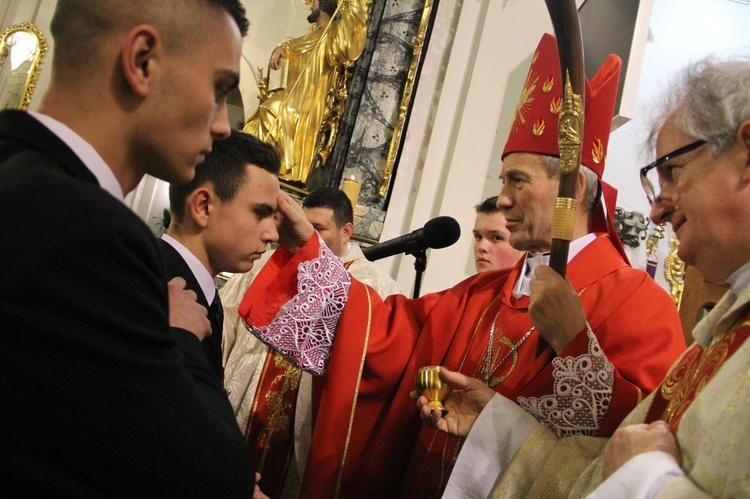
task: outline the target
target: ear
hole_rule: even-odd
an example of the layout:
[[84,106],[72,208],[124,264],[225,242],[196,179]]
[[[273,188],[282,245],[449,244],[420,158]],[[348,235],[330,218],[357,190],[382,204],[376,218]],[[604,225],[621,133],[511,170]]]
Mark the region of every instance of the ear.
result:
[[738,132],[738,142],[742,147],[741,151],[743,164],[743,178],[745,181],[750,183],[750,120],[749,120],[740,125]]
[[748,149],[750,149],[750,119],[741,124],[739,128],[738,135],[738,140]]
[[347,223],[343,226],[342,231],[342,235],[344,239],[344,242],[348,242],[350,239],[352,235],[353,231],[353,224],[351,223]]
[[126,36],[121,55],[121,64],[123,73],[128,85],[135,94],[142,97],[147,94],[153,77],[154,69],[154,59],[162,49],[159,35],[155,28],[149,25],[137,25]]
[[187,202],[187,212],[196,226],[201,229],[205,229],[208,224],[210,214],[213,209],[212,204],[214,198],[214,194],[212,190],[205,186],[200,186],[189,195]]
[[737,138],[744,147],[743,151],[745,155],[745,166],[750,168],[750,120],[749,120],[740,125],[740,129],[737,133]]

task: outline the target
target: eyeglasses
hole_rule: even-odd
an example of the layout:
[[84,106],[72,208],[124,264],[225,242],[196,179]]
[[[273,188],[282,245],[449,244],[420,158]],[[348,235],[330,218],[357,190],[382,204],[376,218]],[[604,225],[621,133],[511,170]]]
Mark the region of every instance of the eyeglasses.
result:
[[[660,192],[661,182],[659,172],[656,168],[666,162],[679,156],[695,150],[705,144],[706,140],[700,139],[677,149],[667,154],[662,156],[640,170],[640,176],[642,185],[646,193],[649,203],[652,205],[658,201]],[[668,182],[672,182],[671,170],[663,173],[664,178]]]

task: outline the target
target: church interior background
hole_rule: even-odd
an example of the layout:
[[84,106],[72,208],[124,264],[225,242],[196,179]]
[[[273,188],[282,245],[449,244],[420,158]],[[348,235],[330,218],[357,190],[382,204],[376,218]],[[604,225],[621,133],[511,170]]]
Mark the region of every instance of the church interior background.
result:
[[[358,116],[374,116],[365,106],[377,104],[382,120],[353,120],[351,146],[331,184],[353,175],[364,180],[356,211],[356,236],[366,243],[387,240],[417,229],[436,216],[447,215],[459,221],[463,234],[457,243],[445,249],[430,250],[421,288],[423,293],[445,289],[474,273],[471,230],[474,220],[474,205],[499,192],[500,156],[532,54],[543,32],[553,32],[543,0],[372,0],[373,10],[377,7],[380,37],[392,40],[372,46],[369,71],[380,71],[379,78],[361,78],[364,85],[385,81],[385,87],[367,87],[362,96]],[[646,269],[648,235],[655,244],[650,258],[659,262],[655,279],[670,292],[670,283],[665,277],[665,263],[669,255],[672,236],[669,226],[659,239],[647,218],[649,207],[639,182],[638,169],[653,159],[643,149],[649,105],[669,78],[686,63],[713,53],[725,56],[750,53],[750,0],[618,0],[632,5],[638,15],[633,29],[626,35],[633,38],[616,129],[611,136],[604,179],[619,190],[618,204],[634,242],[626,247],[632,266]],[[257,107],[257,66],[267,67],[269,55],[280,42],[305,34],[310,29],[305,19],[311,7],[302,0],[243,0],[252,26],[243,44],[241,83],[231,111],[232,125],[239,128]],[[36,110],[50,80],[53,41],[49,35],[49,24],[57,0],[0,0],[1,29],[30,21],[46,36],[49,47],[29,109]],[[156,232],[168,201],[165,183],[149,177],[125,200]],[[377,192],[386,158],[373,162],[356,149],[357,133],[379,140],[376,148],[381,156],[396,145],[397,154],[385,197]],[[410,294],[414,281],[414,257],[400,255],[377,261]],[[594,20],[598,28],[609,30],[621,29],[615,15]],[[399,124],[399,110],[407,101],[408,111]],[[577,0],[579,7],[607,0]]]

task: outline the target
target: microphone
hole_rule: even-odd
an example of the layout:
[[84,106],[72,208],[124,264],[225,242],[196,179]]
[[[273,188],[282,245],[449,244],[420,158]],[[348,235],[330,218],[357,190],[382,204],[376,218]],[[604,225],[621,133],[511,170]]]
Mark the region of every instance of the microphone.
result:
[[415,230],[408,234],[363,249],[363,254],[369,261],[373,261],[402,253],[414,255],[418,252],[431,248],[438,249],[452,245],[459,239],[461,231],[458,223],[454,218],[447,216],[441,216],[430,220],[422,228]]

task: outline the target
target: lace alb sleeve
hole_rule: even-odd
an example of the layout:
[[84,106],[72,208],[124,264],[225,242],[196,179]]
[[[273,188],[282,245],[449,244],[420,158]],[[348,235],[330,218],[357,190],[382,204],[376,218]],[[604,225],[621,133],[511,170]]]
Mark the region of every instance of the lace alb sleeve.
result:
[[260,327],[256,327],[246,324],[247,329],[260,340],[274,348],[296,367],[315,375],[325,374],[337,327],[341,314],[348,299],[352,279],[340,259],[333,254],[319,236],[320,250],[317,258],[300,263],[298,269],[297,295],[283,305],[269,325]]
[[590,327],[587,322],[588,354],[553,359],[553,369],[554,385],[553,394],[540,397],[520,397],[517,401],[520,406],[539,421],[546,424],[559,438],[575,434],[596,436],[603,422],[610,404],[614,382],[614,367],[607,359]]

